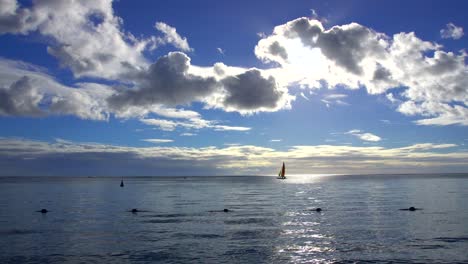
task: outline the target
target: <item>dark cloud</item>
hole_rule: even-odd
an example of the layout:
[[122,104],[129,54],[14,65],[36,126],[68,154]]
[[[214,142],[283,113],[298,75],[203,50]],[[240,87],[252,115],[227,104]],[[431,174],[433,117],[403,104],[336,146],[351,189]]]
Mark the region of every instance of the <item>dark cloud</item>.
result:
[[288,23],[288,30],[284,32],[284,35],[289,38],[299,37],[304,44],[304,45],[309,46],[315,45],[316,38],[322,33],[323,29],[320,22],[315,20],[310,20],[304,17],[292,21]]
[[323,54],[338,65],[357,75],[361,75],[363,70],[360,64],[364,58],[371,56],[381,56],[386,52],[379,42],[380,35],[370,29],[355,23],[342,26],[335,26],[330,29],[325,31],[319,21],[306,18],[299,18],[288,23],[283,33],[287,38],[299,38],[304,45],[313,48],[320,48]]
[[262,107],[267,108],[276,108],[278,103],[282,96],[282,93],[277,90],[275,79],[272,76],[267,79],[262,76],[259,70],[253,69],[241,74],[234,76],[227,77],[222,80],[225,89],[228,93],[224,101],[224,104],[229,107],[233,107],[240,110],[254,110]]
[[0,88],[0,115],[15,116],[40,116],[44,114],[42,110],[39,108],[39,104],[42,99],[42,95],[38,94],[37,90],[31,86],[29,77],[24,76],[20,79],[12,84],[9,88]]
[[119,108],[129,106],[140,106],[156,104],[161,104],[173,106],[183,104],[187,104],[193,101],[200,100],[213,92],[218,84],[214,78],[209,77],[205,78],[188,73],[190,62],[189,57],[183,53],[177,52],[172,52],[167,55],[159,58],[157,62],[151,65],[148,70],[137,72],[133,78],[137,84],[135,89],[128,89],[112,96],[107,100],[112,108]]
[[386,68],[381,66],[382,65],[378,65],[378,66],[374,73],[373,80],[374,81],[387,81],[391,79],[391,72],[387,69]]
[[269,47],[269,51],[272,55],[276,55],[279,56],[285,60],[289,59],[288,58],[288,55],[286,49],[282,46],[280,45],[278,41],[274,41]]
[[317,45],[322,51],[325,56],[334,61],[340,66],[357,75],[363,74],[363,70],[360,64],[363,59],[370,56],[377,57],[385,54],[385,50],[379,43],[377,36],[377,34],[370,29],[354,23],[346,26],[334,26],[329,30],[322,33],[317,40]]

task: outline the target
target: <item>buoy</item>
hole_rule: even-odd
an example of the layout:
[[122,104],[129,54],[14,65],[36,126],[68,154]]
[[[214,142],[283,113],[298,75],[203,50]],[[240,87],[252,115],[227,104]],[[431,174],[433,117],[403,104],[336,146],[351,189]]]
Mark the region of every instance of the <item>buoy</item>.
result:
[[409,207],[409,209],[407,210],[411,211],[415,211],[417,209],[414,207]]
[[315,211],[317,212],[321,212],[323,210],[320,208],[316,208]]
[[223,209],[224,212],[229,212],[229,209]]
[[134,209],[131,210],[132,213],[137,213],[138,211],[138,210],[134,208]]
[[40,212],[44,214],[48,212],[48,210],[46,209],[41,209]]

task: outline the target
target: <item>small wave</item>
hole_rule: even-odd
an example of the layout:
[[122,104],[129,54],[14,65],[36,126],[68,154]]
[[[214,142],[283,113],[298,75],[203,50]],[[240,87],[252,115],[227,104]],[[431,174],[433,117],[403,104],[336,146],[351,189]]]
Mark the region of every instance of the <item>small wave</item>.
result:
[[204,239],[211,239],[220,238],[224,237],[222,235],[214,234],[202,234],[184,233],[177,233],[173,235],[173,237],[178,238]]
[[273,220],[268,218],[243,218],[241,219],[235,219],[225,220],[224,223],[228,225],[236,225],[251,224],[255,224],[270,225],[270,226],[275,224]]
[[464,242],[468,242],[468,237],[436,237],[438,238],[434,238],[433,240],[445,242],[449,243]]
[[148,220],[142,222],[144,223],[178,223],[189,222],[192,220],[186,219],[151,219],[153,220]]
[[40,233],[39,231],[35,230],[29,230],[15,229],[11,229],[9,230],[2,230],[0,231],[0,235],[20,235],[31,234]]
[[153,214],[149,215],[145,215],[144,217],[159,218],[170,218],[185,217],[189,215],[186,214]]

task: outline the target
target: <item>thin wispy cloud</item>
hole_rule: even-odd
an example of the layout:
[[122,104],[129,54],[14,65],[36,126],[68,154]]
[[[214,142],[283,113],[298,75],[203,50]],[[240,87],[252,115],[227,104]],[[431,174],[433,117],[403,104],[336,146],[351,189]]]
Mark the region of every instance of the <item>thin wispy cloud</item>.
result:
[[[467,168],[468,152],[454,152],[448,153],[441,151],[455,147],[455,144],[440,144],[428,143],[412,145],[396,148],[387,148],[376,146],[369,146],[357,147],[346,145],[313,145],[295,146],[283,151],[257,146],[231,144],[225,147],[204,147],[198,148],[159,146],[151,147],[129,147],[91,143],[58,142],[54,143],[21,139],[0,138],[0,158],[9,157],[10,163],[5,164],[0,174],[11,171],[12,166],[20,166],[27,169],[31,161],[38,164],[52,157],[60,157],[60,162],[64,164],[80,162],[84,159],[90,166],[93,161],[103,164],[112,164],[112,167],[130,173],[137,171],[142,174],[147,175],[161,174],[166,175],[180,175],[181,167],[186,171],[196,171],[199,166],[210,169],[212,174],[222,173],[234,175],[248,173],[260,169],[266,173],[274,173],[273,168],[283,160],[288,160],[296,166],[290,168],[290,173],[374,173],[380,171],[405,172],[432,172],[440,170],[451,171],[459,171]],[[23,170],[24,175],[40,175],[47,171],[51,175],[67,172],[68,165],[53,169],[44,162],[42,167],[35,166],[33,170]],[[171,143],[166,139],[149,139],[152,144]],[[118,160],[132,160],[132,163],[122,162],[114,162]],[[164,170],[154,170],[159,167]]]
[[225,50],[223,50],[223,49],[218,47],[217,49],[216,47],[217,52],[222,55],[225,55]]
[[345,132],[345,134],[349,134],[354,136],[364,141],[375,142],[381,141],[382,139],[378,136],[374,134],[365,132],[362,131],[357,129],[354,129],[347,132]]
[[158,144],[161,143],[170,143],[175,141],[171,139],[142,139],[142,141]]

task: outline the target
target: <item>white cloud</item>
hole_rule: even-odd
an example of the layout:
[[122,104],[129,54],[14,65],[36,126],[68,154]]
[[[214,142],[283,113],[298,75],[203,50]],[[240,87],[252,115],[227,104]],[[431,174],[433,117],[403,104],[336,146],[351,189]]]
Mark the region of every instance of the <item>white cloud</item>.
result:
[[271,139],[270,142],[280,142],[283,140],[281,139]]
[[106,99],[113,92],[111,88],[107,86],[93,83],[77,83],[74,87],[70,87],[60,84],[52,77],[43,71],[42,69],[30,64],[18,61],[13,61],[0,58],[0,90],[2,103],[0,105],[0,114],[5,115],[18,115],[33,116],[56,115],[74,115],[82,119],[107,120],[110,113],[107,106]]
[[345,94],[329,94],[324,96],[324,99],[321,99],[321,103],[322,101],[328,107],[330,107],[332,105],[337,105],[346,106],[350,104],[348,103],[341,99],[343,99],[347,97],[347,95]]
[[345,133],[345,134],[349,134],[354,136],[364,141],[372,142],[376,142],[381,141],[381,138],[378,136],[371,133],[366,133],[362,131],[357,129],[353,129]]
[[440,30],[441,37],[446,39],[449,38],[456,39],[454,40],[459,39],[464,35],[463,28],[461,27],[456,26],[452,23],[448,23],[446,26],[446,28]]
[[225,55],[225,50],[223,50],[223,49],[218,47],[218,48],[215,49],[217,50],[219,54],[224,55]]
[[248,131],[252,129],[249,127],[232,126],[218,125],[214,125],[211,127],[213,127],[215,131]]
[[158,22],[155,24],[155,28],[163,33],[165,35],[161,38],[157,38],[157,42],[160,43],[167,44],[171,44],[183,51],[193,51],[193,48],[190,47],[186,38],[179,35],[174,27],[172,27],[162,22]]
[[196,117],[187,118],[182,121],[176,120],[158,119],[152,118],[140,119],[141,122],[148,125],[154,126],[162,130],[167,131],[174,131],[177,127],[181,127],[185,129],[194,129],[196,130],[205,128],[210,129],[217,131],[248,131],[252,129],[250,127],[234,126],[220,125],[218,121],[208,120],[202,119],[200,115]]
[[309,101],[309,99],[302,91],[300,94],[302,98],[303,98],[308,101]]
[[1,23],[0,33],[27,34],[34,31],[54,40],[48,45],[47,52],[59,60],[62,66],[70,68],[76,77],[87,76],[115,79],[130,68],[138,68],[146,66],[147,62],[142,53],[147,48],[148,40],[136,38],[121,31],[122,19],[114,15],[111,0],[93,1],[53,1],[39,0],[33,2],[32,7],[22,7],[15,1],[7,1],[16,3],[16,9],[8,15],[0,15],[0,21],[7,20],[11,23]]
[[180,123],[175,122],[170,120],[156,119],[141,119],[140,121],[145,124],[157,127],[162,130],[167,131],[173,131]]
[[[387,98],[400,106],[396,109],[406,115],[424,116],[428,118],[415,121],[421,125],[434,125],[467,124],[468,84],[468,68],[465,62],[466,52],[456,53],[442,50],[442,46],[436,43],[421,40],[413,32],[396,34],[391,37],[356,23],[334,26],[326,30],[320,21],[307,18],[299,18],[275,27],[274,32],[259,41],[255,49],[256,56],[263,61],[276,63],[280,66],[268,70],[284,85],[298,84],[303,88],[318,89],[324,87],[333,88],[339,85],[349,89],[365,88],[369,94],[388,94]],[[401,87],[405,87],[396,100],[394,93],[387,93],[388,90]],[[329,106],[334,102],[324,97],[321,101]],[[414,106],[410,110],[405,104]]]
[[364,133],[362,134],[354,134],[357,136],[362,140],[366,141],[377,142],[381,140],[381,138],[380,137],[375,135],[371,133]]
[[167,139],[142,139],[142,141],[144,141],[157,144],[160,143],[170,143],[174,141],[175,140]]
[[186,133],[181,133],[180,136],[195,136],[198,134],[192,133],[184,132]]

